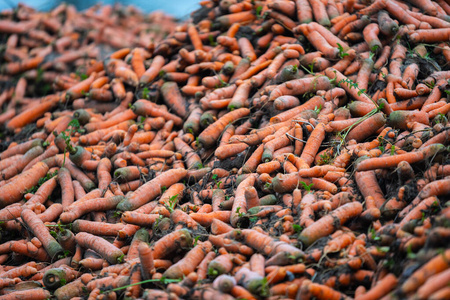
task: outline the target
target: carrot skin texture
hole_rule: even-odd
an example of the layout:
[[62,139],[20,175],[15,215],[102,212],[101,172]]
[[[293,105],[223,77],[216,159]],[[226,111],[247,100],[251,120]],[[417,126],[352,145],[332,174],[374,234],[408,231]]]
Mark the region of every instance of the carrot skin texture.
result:
[[198,137],[198,142],[201,147],[207,148],[211,148],[217,140],[225,127],[230,123],[236,120],[246,116],[251,112],[248,108],[239,108],[228,113],[214,123],[208,126]]
[[0,187],[0,208],[4,207],[15,202],[19,201],[26,190],[34,186],[38,183],[39,179],[45,176],[49,169],[49,167],[44,162],[39,162],[27,171],[19,175],[16,179],[9,183]]
[[187,175],[187,170],[183,169],[174,169],[167,171],[150,181],[141,186],[128,197],[122,201],[117,205],[117,209],[125,211],[133,210],[141,206],[150,201],[160,194],[162,186],[170,187],[172,184],[176,183]]
[[406,161],[410,163],[414,163],[422,160],[427,157],[433,156],[433,155],[438,153],[444,149],[444,145],[440,144],[433,144],[428,146],[420,151],[418,151],[411,153],[402,154],[379,158],[377,157],[361,161],[357,166],[357,171],[362,171],[373,170],[379,168],[388,168],[397,166],[400,161]]
[[93,235],[88,233],[80,232],[75,237],[78,245],[84,248],[91,249],[97,252],[109,262],[112,264],[118,263],[124,255],[122,251],[107,241],[102,238]]
[[[305,246],[309,246],[313,243],[320,238],[332,233],[336,230],[336,225],[341,225],[351,218],[355,217],[361,214],[362,210],[363,210],[362,205],[358,202],[351,202],[340,207],[335,210],[328,215],[323,217],[308,227],[303,230],[299,237],[299,239]],[[339,220],[339,224],[334,225],[334,219]]]
[[40,220],[33,211],[29,209],[23,209],[21,215],[23,220],[28,226],[35,236],[39,239],[49,255],[53,258],[58,257],[56,256],[64,251],[64,250],[61,246],[50,234],[41,219]]

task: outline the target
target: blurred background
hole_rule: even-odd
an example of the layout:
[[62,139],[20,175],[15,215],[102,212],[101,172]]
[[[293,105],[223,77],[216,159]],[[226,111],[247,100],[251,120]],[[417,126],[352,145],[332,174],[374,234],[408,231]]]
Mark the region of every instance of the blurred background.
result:
[[83,10],[98,3],[107,4],[121,3],[123,5],[132,5],[147,13],[157,10],[161,10],[168,14],[180,19],[184,19],[188,18],[191,12],[199,8],[198,0],[119,0],[105,0],[101,1],[89,0],[70,0],[66,1],[48,0],[0,0],[0,10],[9,9],[15,7],[20,2],[30,6],[41,11],[46,11],[50,10],[63,2],[69,3],[75,5],[78,10]]

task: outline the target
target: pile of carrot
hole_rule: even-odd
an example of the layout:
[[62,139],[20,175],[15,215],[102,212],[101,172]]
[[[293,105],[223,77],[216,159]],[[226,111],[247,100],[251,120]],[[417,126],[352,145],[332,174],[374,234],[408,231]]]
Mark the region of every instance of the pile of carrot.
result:
[[450,299],[450,259],[450,121],[450,5],[447,1],[415,0],[267,0],[205,0],[187,22],[178,22],[157,12],[147,17],[130,7],[97,6],[80,13],[64,4],[45,14],[23,5],[0,14],[0,39],[5,41],[0,60],[0,127],[0,299],[8,299],[232,299]]

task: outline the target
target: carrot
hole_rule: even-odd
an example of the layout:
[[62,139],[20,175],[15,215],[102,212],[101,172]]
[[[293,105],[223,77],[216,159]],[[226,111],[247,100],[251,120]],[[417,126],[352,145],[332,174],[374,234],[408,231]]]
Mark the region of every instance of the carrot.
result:
[[184,116],[185,118],[187,113],[186,108],[186,103],[180,92],[176,83],[174,82],[170,81],[166,82],[162,85],[161,90],[164,100],[168,106],[169,106],[173,109],[176,114],[184,118]]
[[29,150],[37,146],[42,146],[43,140],[41,139],[32,139],[34,140],[27,141],[8,148],[0,154],[0,159],[3,160],[17,154],[24,154]]
[[21,290],[12,292],[7,295],[2,296],[2,298],[6,300],[13,299],[46,299],[48,298],[52,295],[49,291],[42,288],[30,288],[32,289]]
[[334,289],[327,286],[321,284],[313,283],[309,280],[304,280],[300,288],[299,292],[304,295],[309,295],[314,297],[318,299],[351,299],[346,296],[335,290]]
[[45,286],[50,289],[56,289],[65,284],[72,281],[78,276],[78,272],[66,265],[62,265],[57,268],[55,268],[45,271],[45,273],[43,277],[43,281]]
[[385,1],[387,11],[394,17],[399,21],[406,24],[412,24],[416,26],[416,28],[423,29],[430,29],[431,27],[428,23],[422,22],[421,22],[409,14],[409,13],[396,3],[391,1]]
[[331,46],[335,47],[339,47],[339,45],[345,50],[349,49],[349,45],[343,41],[338,37],[330,32],[330,31],[320,24],[313,22],[307,25],[310,30],[315,30],[319,32],[326,40]]
[[400,290],[405,295],[416,291],[429,277],[442,272],[448,268],[449,266],[450,251],[446,249],[446,251],[435,256],[423,265],[417,270],[401,285]]
[[134,112],[139,115],[149,116],[154,117],[163,117],[167,121],[171,120],[172,121],[178,126],[182,124],[182,119],[168,112],[161,109],[151,102],[142,99],[135,102],[132,107],[133,112]]
[[449,281],[450,272],[450,268],[446,270],[431,276],[427,279],[424,283],[417,291],[417,295],[419,299],[425,299],[431,296],[435,291],[439,291],[441,289],[445,287],[445,282]]
[[450,295],[450,288],[446,287],[444,287],[437,291],[432,294],[429,299],[432,300],[444,299],[449,297]]
[[198,32],[194,24],[190,24],[189,23],[187,32],[189,36],[189,38],[194,47],[195,50],[203,50],[203,46]]
[[223,247],[226,251],[233,252],[237,252],[244,255],[252,255],[254,252],[251,248],[241,243],[227,238],[223,234],[219,236],[211,235],[209,236],[209,240],[214,246],[219,247]]
[[432,4],[434,3],[428,0],[413,0],[411,1],[410,1],[413,5],[419,8],[424,11],[428,14],[432,16],[436,16],[437,14],[437,8]]
[[21,215],[22,219],[32,233],[41,241],[43,246],[46,250],[50,257],[54,258],[59,254],[63,252],[63,248],[59,244],[50,234],[41,219],[39,219],[35,213],[29,209],[22,209]]
[[0,174],[3,179],[7,180],[15,176],[21,171],[22,171],[24,167],[37,157],[41,155],[43,153],[43,149],[40,145],[36,147],[32,148],[26,152],[23,156],[12,165],[2,170]]
[[244,180],[239,184],[236,190],[236,195],[234,200],[231,214],[230,219],[230,223],[233,227],[237,227],[236,226],[240,220],[241,219],[240,214],[245,214],[247,210],[247,208],[245,196],[245,191],[246,187],[251,186],[255,183],[256,177],[252,174]]
[[270,257],[275,255],[281,252],[288,252],[292,256],[294,260],[299,260],[304,257],[304,253],[297,248],[291,245],[284,242],[279,241],[275,241],[272,237],[262,234],[255,230],[251,229],[246,229],[241,231],[242,237],[246,244],[255,249],[259,252],[269,256]]
[[[306,37],[311,44],[318,50],[323,53],[325,57],[332,59],[338,57],[338,49],[334,48],[321,33],[318,32],[316,28],[313,28],[305,24],[303,24],[293,29],[297,32],[301,31]],[[345,44],[344,42],[341,43]]]
[[396,155],[380,158],[376,157],[365,160],[359,163],[357,167],[357,171],[362,171],[371,170],[379,168],[386,168],[393,167],[397,166],[400,161],[406,161],[411,164],[422,160],[426,158],[434,155],[442,150],[443,145],[439,144],[434,144],[424,148],[420,151],[415,152]]
[[242,57],[245,58],[249,58],[251,62],[252,61],[256,60],[257,57],[254,51],[253,46],[247,38],[243,37],[241,38],[239,38],[237,42]]
[[164,65],[165,64],[165,60],[163,56],[159,55],[158,55],[153,58],[152,63],[149,68],[145,71],[139,79],[139,86],[143,86],[153,81],[158,75],[161,69]]
[[272,60],[266,60],[266,61],[256,64],[256,60],[253,65],[254,66],[250,66],[246,71],[241,74],[237,76],[233,76],[234,78],[229,80],[231,83],[235,83],[239,80],[245,80],[250,78],[267,68],[272,62]]
[[323,124],[321,123],[320,122],[312,132],[305,145],[301,155],[300,158],[301,161],[303,166],[309,166],[311,165],[322,142],[325,137],[325,128]]
[[349,84],[350,80],[340,72],[333,68],[328,68],[325,70],[325,74],[331,79],[335,79],[338,84],[344,89],[354,98],[360,101],[367,102],[365,103],[373,104],[372,100],[365,94],[364,93],[360,93],[359,90],[354,88]]
[[257,273],[252,271],[247,268],[243,267],[235,274],[235,278],[238,282],[242,280],[242,284],[248,291],[257,296],[264,297],[266,297],[269,291],[267,286],[263,284],[264,277]]
[[366,26],[370,23],[370,19],[366,16],[362,16],[361,18],[351,22],[344,26],[340,31],[338,35],[338,37],[342,39],[350,33],[353,32],[357,32],[362,30]]
[[336,20],[336,22],[330,29],[331,33],[335,34],[335,35],[339,33],[345,26],[354,21],[357,19],[357,16],[353,14],[352,15],[346,14],[347,15],[342,15],[342,17],[339,21],[336,17],[333,21]]
[[240,108],[247,106],[246,102],[249,96],[250,91],[252,87],[249,81],[243,81],[245,82],[240,85],[239,85],[234,94],[231,100],[228,105],[228,110],[232,111],[232,110]]
[[60,217],[60,221],[63,223],[69,223],[73,221],[83,215],[89,212],[106,210],[115,208],[119,202],[123,200],[124,196],[114,196],[107,198],[95,198],[101,195],[101,190],[94,190],[94,192],[91,192],[92,196],[88,196],[89,194],[86,195],[82,201],[78,200],[69,206]]
[[173,169],[175,170],[170,170],[163,173],[159,176],[141,186],[128,197],[122,201],[117,205],[117,209],[125,211],[129,210],[133,210],[141,206],[150,201],[160,194],[162,186],[169,186],[177,182],[182,178],[186,176],[187,172],[185,169]]
[[233,277],[229,275],[223,274],[219,276],[213,281],[213,288],[220,291],[224,293],[230,293],[234,286],[236,286],[236,281],[234,277]]
[[309,1],[305,0],[296,0],[296,7],[297,17],[300,23],[308,23],[312,22],[313,15],[311,6],[310,5]]
[[78,245],[84,248],[91,249],[95,251],[108,261],[109,263],[113,264],[117,263],[121,261],[124,255],[122,251],[108,242],[104,239],[85,232],[80,232],[75,237]]
[[319,96],[315,96],[311,98],[306,102],[301,105],[288,110],[276,115],[270,119],[271,124],[272,123],[279,123],[281,124],[283,122],[288,121],[296,117],[299,117],[301,113],[310,110],[323,106],[325,102],[323,98]]
[[309,2],[311,6],[312,12],[314,16],[314,19],[320,24],[324,26],[330,26],[331,24],[327,14],[326,7],[322,1],[312,0],[309,1]]
[[[320,219],[312,224],[301,232],[299,239],[306,247],[310,246],[313,243],[320,238],[328,235],[334,232],[337,226],[342,225],[351,218],[355,217],[361,214],[362,210],[362,205],[358,202],[352,202],[339,207],[328,215],[325,216]],[[339,224],[335,224],[334,219],[339,220]]]
[[200,129],[200,118],[203,112],[202,108],[196,107],[190,113],[183,125],[183,129],[185,132],[189,132],[193,134],[198,134],[198,133]]
[[272,180],[272,187],[276,192],[281,193],[293,191],[297,186],[299,186],[301,181],[307,184],[312,185],[314,189],[324,189],[333,194],[337,192],[337,187],[332,183],[326,181],[326,180],[319,178],[302,178],[298,176],[298,173],[290,173],[285,175],[279,174],[274,178]]
[[222,26],[226,28],[230,27],[232,24],[237,23],[247,23],[252,21],[257,17],[250,11],[245,11],[243,12],[239,12],[218,17],[215,21]]
[[116,236],[118,233],[125,225],[120,223],[114,224],[107,223],[101,222],[96,222],[84,220],[75,220],[72,224],[73,232],[86,232],[94,235],[107,236]]
[[380,128],[385,125],[386,121],[382,113],[377,113],[358,124],[349,131],[346,137],[347,141],[354,139],[357,141],[361,141],[368,137],[374,133]]
[[214,219],[216,219],[225,222],[229,222],[230,218],[231,212],[227,211],[214,211],[216,212],[202,213],[191,213],[189,216],[201,225],[205,227],[209,227]]
[[215,122],[206,128],[198,137],[198,143],[200,147],[209,148],[212,146],[219,137],[223,130],[228,124],[248,115],[250,113],[249,109],[245,108],[240,108],[230,112],[226,114]]
[[369,82],[369,78],[373,68],[374,63],[372,59],[370,57],[366,59],[365,58],[362,65],[359,71],[357,76],[358,88],[365,91],[368,87]]
[[194,271],[194,270],[203,259],[208,252],[212,250],[212,246],[210,242],[207,241],[200,244],[200,243],[187,253],[185,257],[181,260],[175,264],[171,266],[164,272],[163,276],[165,276],[168,278],[180,278]]
[[391,49],[391,47],[386,45],[386,46],[383,47],[383,49],[379,55],[379,56],[378,60],[374,63],[374,67],[375,69],[379,69],[385,65],[389,56]]
[[421,217],[422,215],[422,211],[429,209],[431,207],[438,206],[439,204],[439,200],[435,197],[437,196],[430,196],[432,197],[428,197],[423,200],[416,206],[412,209],[405,215],[400,223],[400,225],[404,225],[411,220],[417,219]]
[[57,176],[59,184],[61,187],[62,194],[61,197],[62,198],[61,203],[63,207],[67,207],[74,202],[74,195],[75,197],[70,171],[65,168],[61,168],[58,172],[58,176]]
[[112,126],[122,123],[122,122],[136,118],[136,114],[130,109],[128,109],[104,121],[94,122],[89,122],[88,124],[84,125],[84,130],[85,128],[87,132],[92,132],[99,129],[105,129]]
[[245,288],[241,286],[237,285],[232,288],[231,293],[234,297],[239,298],[247,299],[249,300],[253,300],[257,299]]
[[23,60],[19,62],[11,62],[3,66],[2,67],[2,72],[9,75],[15,75],[19,73],[21,73],[28,70],[37,68],[42,62],[44,58],[45,57],[36,56],[38,57],[28,58]]
[[110,81],[112,92],[114,96],[116,101],[120,101],[124,99],[126,96],[126,91],[122,80],[118,78],[115,78]]
[[25,110],[19,114],[10,119],[6,126],[7,126],[8,130],[13,130],[24,127],[26,125],[36,120],[42,116],[46,112],[50,110],[57,104],[56,101],[47,101],[40,103],[40,105],[33,106]]
[[262,155],[262,161],[267,162],[268,162],[273,159],[274,153],[275,151],[286,146],[289,146],[290,142],[289,136],[288,135],[292,136],[293,132],[293,129],[290,129],[285,135],[283,130],[283,133],[279,136],[275,137],[271,140],[266,142],[264,145],[264,151]]
[[177,249],[182,248],[186,248],[191,247],[192,241],[191,235],[187,229],[181,229],[172,232],[164,236],[156,242],[153,246],[152,251],[154,259],[159,259],[163,258],[169,254]]
[[437,29],[427,29],[417,30],[413,33],[409,37],[412,42],[417,43],[426,43],[441,42],[447,40],[448,35],[449,37],[450,31],[446,28],[441,28]]
[[331,21],[336,18],[341,14],[334,0],[328,0],[327,3],[326,7],[327,13]]
[[27,171],[19,175],[14,179],[10,182],[0,187],[0,207],[4,207],[12,203],[19,201],[26,190],[32,187],[37,184],[40,178],[44,177],[47,172],[49,168],[45,163],[39,162]]

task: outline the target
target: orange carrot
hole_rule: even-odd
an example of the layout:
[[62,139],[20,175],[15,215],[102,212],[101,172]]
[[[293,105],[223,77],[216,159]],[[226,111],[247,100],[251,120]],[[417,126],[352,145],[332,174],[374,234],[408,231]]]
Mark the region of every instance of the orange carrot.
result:
[[318,299],[324,300],[325,299],[350,299],[334,289],[324,285],[316,283],[313,283],[309,280],[304,280],[301,285],[300,290],[299,292],[304,295],[310,295]]
[[404,282],[400,288],[400,293],[401,291],[405,295],[416,291],[429,277],[434,275],[440,273],[445,270],[449,267],[450,254],[450,250],[447,250],[443,253],[437,255],[427,262],[417,270]]
[[38,183],[39,179],[45,176],[49,169],[49,167],[44,162],[39,162],[27,171],[19,175],[9,183],[6,184],[0,187],[0,207],[2,208],[12,203],[19,201],[26,190],[34,186]]
[[251,186],[255,183],[256,177],[252,174],[244,180],[239,184],[236,190],[236,194],[232,209],[230,220],[230,224],[234,227],[237,225],[241,218],[240,219],[240,214],[248,212],[247,211],[247,209],[245,195],[245,188],[249,186]]
[[[358,202],[352,202],[341,206],[329,214],[323,217],[302,231],[299,237],[299,239],[305,246],[309,246],[317,240],[322,237],[329,235],[335,231],[336,227],[343,224],[351,218],[355,217],[361,214],[362,210],[362,205]],[[334,219],[339,220],[339,224],[335,224]]]
[[305,0],[296,0],[296,2],[297,16],[300,23],[308,23],[312,22],[313,14],[309,1]]
[[412,163],[423,160],[424,158],[432,156],[439,152],[443,149],[443,145],[439,144],[434,144],[424,148],[419,151],[414,152],[410,153],[402,154],[379,158],[377,157],[368,159],[363,161],[359,163],[357,167],[357,171],[363,171],[376,169],[381,168],[386,168],[393,167],[397,166],[400,161],[406,161]]
[[407,223],[412,220],[421,218],[422,216],[422,212],[435,206],[439,206],[439,199],[434,196],[430,196],[432,197],[428,197],[423,200],[406,214],[400,223],[401,227]]
[[267,235],[259,233],[258,231],[251,229],[246,229],[241,231],[242,237],[246,244],[255,249],[259,252],[269,256],[270,257],[275,255],[281,252],[288,252],[292,256],[294,261],[303,259],[305,254],[297,248],[287,243],[280,241],[276,241],[271,237]]
[[164,65],[165,64],[165,60],[163,56],[158,55],[153,58],[152,64],[150,66],[139,79],[139,83],[142,87],[143,86],[149,83],[155,79],[158,75],[161,69]]
[[40,103],[40,105],[33,106],[25,110],[21,113],[11,119],[7,124],[7,128],[10,130],[21,128],[30,123],[38,119],[45,113],[53,108],[57,103],[56,101],[47,101]]
[[[325,74],[331,79],[335,79],[338,84],[344,89],[354,98],[357,100],[365,102],[371,104],[373,104],[372,100],[365,94],[360,92],[358,89],[352,87],[348,82],[349,81],[347,77],[345,76],[340,72],[333,68],[328,68],[325,70]],[[375,109],[375,104],[374,107]]]
[[422,22],[421,22],[415,18],[395,2],[389,1],[385,1],[386,5],[386,8],[389,13],[399,21],[406,24],[412,24],[416,26],[416,28],[423,29],[431,29],[431,27],[428,23]]
[[251,62],[252,61],[256,60],[257,57],[255,53],[252,45],[248,39],[244,37],[238,39],[238,44],[241,55],[244,58],[249,58]]
[[134,112],[139,115],[149,116],[154,117],[163,117],[167,121],[171,120],[172,121],[178,126],[182,124],[182,119],[175,115],[163,110],[150,101],[142,100],[142,99],[135,102],[132,107],[133,112]]
[[61,203],[63,207],[67,207],[73,203],[75,195],[74,192],[71,175],[69,170],[65,168],[61,168],[58,172],[58,176],[57,176],[59,184],[61,187],[61,199],[62,197]]
[[355,172],[355,179],[356,183],[362,194],[365,198],[367,202],[367,197],[372,197],[376,208],[380,208],[384,204],[386,200],[380,187],[378,184],[376,176],[373,171],[367,171],[363,172]]
[[124,211],[133,210],[141,206],[150,201],[160,194],[162,186],[169,186],[177,182],[181,179],[186,176],[187,172],[185,169],[174,169],[165,172],[154,179],[146,183],[140,187],[129,196],[118,204],[117,208]]
[[[282,124],[282,122],[288,121],[296,117],[299,117],[301,113],[310,110],[320,107],[324,105],[325,101],[322,97],[318,96],[314,96],[307,101],[301,105],[288,110],[278,114],[271,118],[270,121],[272,123],[277,123]],[[271,92],[274,93],[275,91]]]
[[175,264],[171,266],[162,274],[168,278],[181,278],[185,275],[187,275],[195,270],[199,263],[202,261],[206,254],[212,250],[212,245],[209,241],[205,241],[207,242],[200,243],[187,253],[180,261]]
[[75,237],[78,245],[84,248],[91,249],[95,251],[112,264],[116,264],[122,260],[124,255],[122,251],[104,239],[93,235],[88,233],[80,232]]
[[22,219],[35,236],[39,239],[49,255],[53,258],[59,254],[63,252],[63,248],[61,246],[51,235],[45,226],[41,219],[40,220],[33,211],[29,209],[23,209],[21,214]]
[[154,259],[159,259],[163,258],[168,255],[172,252],[180,248],[189,248],[192,244],[192,240],[191,235],[187,229],[181,229],[172,232],[164,236],[153,244],[153,255]]
[[85,197],[86,200],[83,199],[82,201],[78,200],[68,207],[60,217],[60,221],[63,223],[69,223],[73,221],[83,215],[89,212],[106,210],[115,208],[119,202],[123,200],[124,196],[114,196],[107,198],[95,198],[101,195],[102,191],[98,190],[94,190],[94,192],[91,192],[92,196],[88,196],[88,193]]
[[325,4],[321,1],[317,0],[310,0],[309,2],[311,6],[314,17],[316,21],[320,24],[324,26],[330,26],[331,24],[327,13]]
[[365,139],[374,133],[380,128],[385,125],[386,121],[382,113],[377,113],[358,124],[351,129],[348,133],[346,137],[347,141],[354,139],[357,141],[361,141]]
[[86,232],[94,235],[101,236],[116,236],[118,233],[125,225],[121,223],[113,224],[109,223],[90,221],[77,219],[72,223],[72,227],[74,232]]
[[191,213],[189,216],[201,225],[205,227],[209,227],[211,225],[212,221],[216,219],[228,223],[230,219],[231,212],[227,211],[214,211],[216,212],[204,213]]
[[214,123],[209,126],[204,130],[202,132],[198,137],[198,143],[200,147],[211,148],[215,142],[219,137],[223,130],[228,124],[248,115],[250,113],[249,109],[245,108],[239,108],[239,109],[229,112],[219,119]]
[[300,158],[304,167],[309,166],[311,165],[321,144],[325,137],[325,128],[323,124],[321,123],[320,122],[312,132],[305,145],[301,155]]
[[449,282],[450,278],[450,269],[446,270],[429,277],[424,283],[417,291],[417,296],[421,299],[425,299],[435,292],[445,287],[445,282]]

